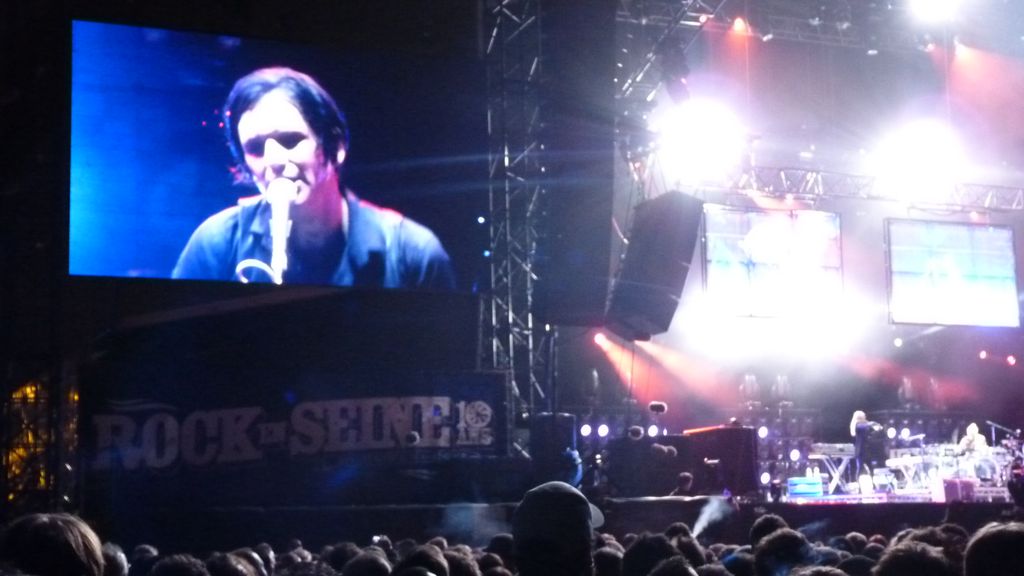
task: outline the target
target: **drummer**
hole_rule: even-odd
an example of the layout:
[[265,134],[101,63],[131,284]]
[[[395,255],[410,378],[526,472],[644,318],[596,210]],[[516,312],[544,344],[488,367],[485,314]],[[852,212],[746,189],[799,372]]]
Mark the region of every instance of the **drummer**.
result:
[[985,436],[979,433],[978,424],[972,423],[966,428],[965,435],[959,440],[957,452],[959,456],[965,457],[965,461],[961,462],[961,472],[970,477],[976,478],[984,484],[996,484],[1000,483],[999,469],[996,463],[990,456],[990,451]]
[[957,454],[977,457],[988,456],[989,449],[985,436],[980,434],[978,425],[972,422],[967,427],[964,436],[959,440]]

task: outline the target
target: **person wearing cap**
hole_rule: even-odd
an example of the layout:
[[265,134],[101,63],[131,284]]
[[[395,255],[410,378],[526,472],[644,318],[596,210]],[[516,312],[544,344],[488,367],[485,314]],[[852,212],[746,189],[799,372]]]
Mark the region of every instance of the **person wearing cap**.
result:
[[594,529],[602,525],[604,520],[600,510],[593,506],[579,490],[564,482],[554,481],[542,484],[527,491],[513,514],[512,530],[515,546],[515,560],[520,576],[590,576],[594,573],[593,548]]

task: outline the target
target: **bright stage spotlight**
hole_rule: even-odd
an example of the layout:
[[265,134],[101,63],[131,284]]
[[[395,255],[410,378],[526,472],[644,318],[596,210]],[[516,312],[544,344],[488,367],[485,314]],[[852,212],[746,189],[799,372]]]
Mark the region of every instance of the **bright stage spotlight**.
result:
[[760,439],[765,439],[767,438],[769,433],[769,429],[765,426],[760,426],[757,431],[757,434]]
[[792,462],[798,462],[801,458],[801,453],[799,449],[792,449],[789,454],[789,457]]
[[909,4],[910,12],[917,21],[927,24],[934,24],[948,22],[955,20],[963,0],[910,0]]
[[651,120],[650,129],[656,136],[657,158],[667,184],[671,187],[680,188],[704,184],[725,185],[736,172],[746,147],[746,131],[736,114],[723,104],[712,100],[697,98],[693,98],[666,108],[656,110]]
[[584,423],[580,428],[579,432],[581,437],[586,438],[592,434],[593,430],[590,424]]
[[602,332],[598,332],[594,335],[593,340],[596,345],[602,349],[606,349],[608,347],[609,343],[607,336]]
[[647,435],[650,437],[656,437],[659,433],[659,429],[657,425],[653,424],[651,424],[650,426],[649,424],[647,431]]
[[950,200],[967,166],[964,147],[955,132],[947,123],[931,119],[912,122],[888,135],[881,143],[875,153],[871,170],[876,179],[875,194],[910,203],[921,202],[942,203]]
[[607,424],[600,424],[597,429],[597,433],[600,438],[606,438],[609,433],[609,428]]

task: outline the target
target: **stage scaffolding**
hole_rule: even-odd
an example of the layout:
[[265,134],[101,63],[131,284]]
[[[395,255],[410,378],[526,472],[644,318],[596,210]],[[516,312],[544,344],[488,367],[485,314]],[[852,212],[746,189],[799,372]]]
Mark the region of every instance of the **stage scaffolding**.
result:
[[554,331],[550,327],[538,325],[534,316],[535,254],[540,233],[539,220],[544,208],[546,192],[543,183],[543,145],[539,137],[542,119],[540,89],[544,67],[540,0],[493,0],[487,4],[491,27],[486,49],[488,92],[487,121],[489,144],[489,184],[491,279],[488,324],[485,320],[485,366],[510,371],[521,407],[532,411],[548,398],[546,370],[552,360]]
[[77,391],[73,389],[65,393],[55,393],[52,376],[44,374],[22,379],[8,389],[2,404],[2,436],[4,440],[1,453],[3,500],[0,517],[10,518],[24,512],[59,509],[71,503],[71,493],[74,488],[74,448],[77,444]]
[[[534,289],[537,279],[535,256],[537,245],[545,232],[540,222],[546,203],[544,145],[539,136],[544,119],[540,93],[544,79],[544,45],[541,25],[543,2],[539,0],[494,0],[488,4],[490,31],[487,44],[490,213],[491,293],[485,330],[484,364],[492,368],[510,370],[524,406],[529,410],[551,408],[551,374],[555,360],[555,328],[538,323],[534,314]],[[656,62],[667,50],[688,47],[705,23],[715,16],[726,0],[619,0],[616,15],[616,45],[622,75],[617,79],[616,104],[627,118],[639,117],[661,81]]]

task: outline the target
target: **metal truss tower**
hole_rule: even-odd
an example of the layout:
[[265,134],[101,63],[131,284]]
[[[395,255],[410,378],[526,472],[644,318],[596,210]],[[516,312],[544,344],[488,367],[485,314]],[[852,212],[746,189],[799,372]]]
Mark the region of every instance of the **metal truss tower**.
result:
[[534,315],[535,257],[546,193],[542,180],[545,169],[542,162],[543,145],[539,138],[542,120],[540,91],[544,64],[541,39],[541,0],[491,0],[488,4],[490,33],[486,48],[488,84],[488,107],[491,293],[485,337],[489,344],[484,353],[486,366],[511,372],[521,407],[532,410],[549,397],[546,392],[547,372],[554,354],[554,332],[550,327],[537,325]]
[[2,516],[9,518],[30,511],[59,509],[71,503],[71,492],[74,487],[72,462],[77,441],[77,420],[76,416],[77,392],[54,393],[53,377],[43,375],[18,381],[5,394],[2,404],[2,429],[0,435],[4,440],[0,454],[3,493]]

